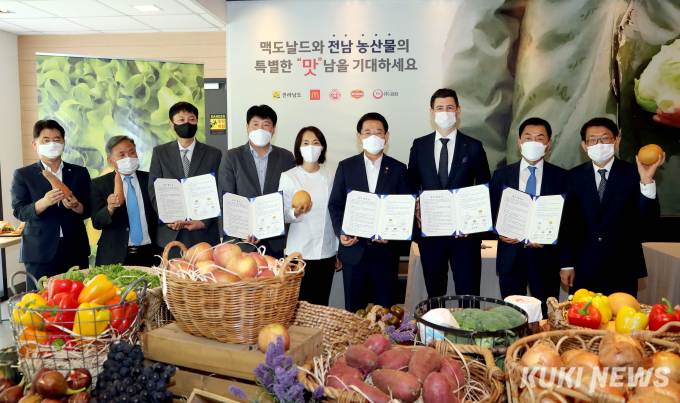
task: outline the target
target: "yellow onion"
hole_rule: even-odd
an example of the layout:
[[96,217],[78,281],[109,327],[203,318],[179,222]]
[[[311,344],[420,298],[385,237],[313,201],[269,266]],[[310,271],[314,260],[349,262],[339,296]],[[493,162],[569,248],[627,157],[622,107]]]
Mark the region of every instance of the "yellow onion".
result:
[[680,382],[680,356],[670,352],[662,351],[664,352],[658,352],[654,354],[649,358],[644,361],[643,365],[645,369],[667,368],[669,371],[668,377],[676,382]]
[[592,368],[599,367],[599,356],[591,352],[582,352],[574,356],[570,359],[566,368],[579,367],[585,367]]
[[595,385],[591,385],[593,381],[593,369],[588,367],[583,367],[583,375],[581,379],[581,384],[589,390],[593,386],[593,390],[597,390],[605,392],[614,395],[624,397],[626,396],[626,392],[624,388],[612,386],[610,385],[611,381],[611,373],[607,372],[603,381],[596,386]]
[[677,403],[677,401],[670,397],[666,395],[659,393],[655,391],[647,391],[638,393],[637,391],[626,403]]
[[585,351],[582,350],[569,350],[561,354],[561,359],[562,363],[566,366],[572,358],[581,353]]
[[[647,386],[639,386],[635,388],[635,393],[646,393],[655,392],[666,396],[672,398],[676,402],[680,402],[680,384],[679,384],[668,377],[664,378],[657,377],[654,373],[650,378]],[[665,386],[654,386],[654,383],[662,384],[668,382]]]
[[609,333],[601,340],[599,348],[599,356],[600,366],[605,367],[623,367],[636,369],[642,366],[643,360],[643,348],[637,340],[626,334],[620,333]]
[[520,364],[525,367],[534,366],[554,367],[558,368],[562,367],[562,362],[558,353],[555,349],[539,342],[537,342],[529,350],[525,352],[521,359]]
[[[532,401],[532,398],[528,386],[522,392],[519,398],[519,403],[561,403],[558,398],[551,394],[546,394],[541,398],[540,402],[536,401]],[[540,394],[546,390],[537,386],[532,389],[534,399],[537,399]]]

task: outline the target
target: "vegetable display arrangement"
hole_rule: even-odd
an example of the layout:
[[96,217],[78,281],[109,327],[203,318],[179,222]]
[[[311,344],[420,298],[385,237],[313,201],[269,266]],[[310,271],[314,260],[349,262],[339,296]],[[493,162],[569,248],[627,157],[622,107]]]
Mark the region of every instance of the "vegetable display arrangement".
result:
[[[474,336],[472,342],[477,345],[487,348],[505,347],[511,344],[520,337],[509,330],[525,324],[527,320],[521,313],[512,307],[504,306],[499,306],[488,310],[484,310],[472,308],[451,312],[461,330],[479,332],[488,332],[507,331],[505,337],[488,337]],[[453,343],[464,344],[469,344],[469,339],[465,337],[448,334],[444,337]],[[502,359],[496,363],[502,365]]]
[[6,378],[0,378],[0,401],[4,403],[41,403],[39,402],[52,403],[60,402],[69,403],[91,403],[91,397],[90,392],[92,378],[90,373],[87,369],[81,368],[70,369],[65,377],[61,372],[43,368],[35,374],[28,385],[23,385],[27,382],[24,380],[18,385]]

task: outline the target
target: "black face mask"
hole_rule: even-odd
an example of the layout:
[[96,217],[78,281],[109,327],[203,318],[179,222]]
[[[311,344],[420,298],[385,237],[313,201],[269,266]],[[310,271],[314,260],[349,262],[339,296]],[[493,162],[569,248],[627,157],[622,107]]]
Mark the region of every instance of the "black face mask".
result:
[[178,136],[182,138],[190,138],[194,137],[197,131],[197,125],[195,124],[191,124],[187,122],[188,123],[180,124],[176,124],[174,125],[174,129]]

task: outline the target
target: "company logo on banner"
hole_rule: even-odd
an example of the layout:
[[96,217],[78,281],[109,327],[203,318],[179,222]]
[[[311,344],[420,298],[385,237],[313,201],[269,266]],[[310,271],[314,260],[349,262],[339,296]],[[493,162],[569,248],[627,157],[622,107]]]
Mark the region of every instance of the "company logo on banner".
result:
[[279,99],[281,98],[281,94],[280,91],[273,91],[272,96],[273,99]]
[[310,90],[310,100],[320,100],[321,98],[320,94],[320,90]]
[[383,92],[379,89],[377,89],[373,91],[373,95],[375,99],[379,99],[383,97]]
[[353,90],[350,95],[351,95],[352,98],[359,99],[363,97],[364,96],[364,92],[361,90]]
[[332,100],[336,101],[340,99],[341,98],[341,94],[339,90],[335,89],[334,89],[330,92],[329,96]]

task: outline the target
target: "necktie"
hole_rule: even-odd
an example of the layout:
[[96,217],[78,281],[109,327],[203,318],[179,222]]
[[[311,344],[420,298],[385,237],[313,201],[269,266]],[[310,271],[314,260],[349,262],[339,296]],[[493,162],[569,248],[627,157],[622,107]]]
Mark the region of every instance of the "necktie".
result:
[[537,184],[535,172],[537,168],[534,166],[529,166],[530,174],[530,176],[527,182],[525,192],[532,195],[536,195],[536,190]]
[[182,156],[182,160],[184,175],[185,178],[188,178],[189,173],[190,163],[189,159],[187,158],[187,154],[189,150],[182,150],[180,151],[184,154]]
[[129,176],[124,178],[128,185],[127,200],[127,206],[130,230],[130,238],[134,245],[140,245],[143,239],[142,229],[139,210],[138,202],[135,189],[131,183],[132,177]]
[[601,178],[600,185],[599,183],[598,190],[598,194],[600,202],[601,202],[603,197],[607,180],[606,178],[606,174],[607,170],[605,169],[599,169],[598,172],[600,174]]
[[441,148],[439,161],[438,174],[439,179],[442,189],[445,189],[448,181],[448,151],[447,144],[449,141],[449,139],[444,138],[440,139],[442,144],[442,148]]

